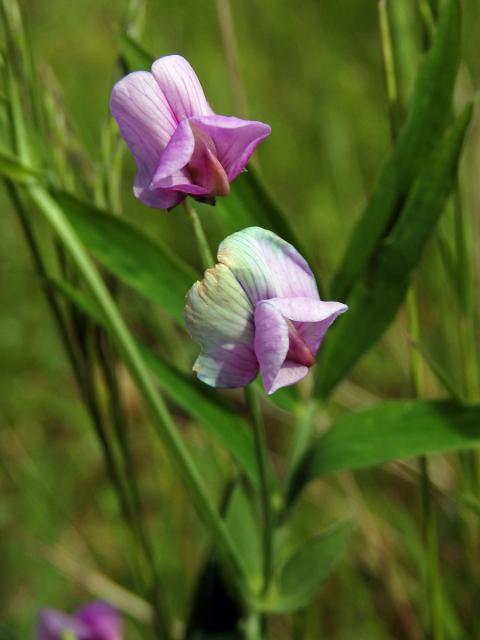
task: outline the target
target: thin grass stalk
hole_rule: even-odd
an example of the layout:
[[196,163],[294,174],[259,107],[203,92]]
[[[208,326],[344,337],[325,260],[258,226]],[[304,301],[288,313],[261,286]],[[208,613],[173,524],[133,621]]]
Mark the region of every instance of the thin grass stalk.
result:
[[[136,525],[122,478],[117,465],[114,451],[109,441],[93,380],[93,364],[81,346],[83,331],[79,328],[82,323],[76,311],[71,309],[70,327],[48,284],[49,279],[39,248],[15,186],[10,185],[9,190],[10,196],[19,216],[23,231],[33,258],[34,264],[44,286],[45,294],[75,376],[82,397],[101,447],[108,475],[116,493],[121,513],[127,529],[135,540]],[[31,149],[31,142],[23,121],[18,87],[12,72],[10,65],[6,65],[6,78],[7,88],[10,99],[10,108],[15,147],[21,161],[29,166],[36,161]],[[133,572],[137,586],[142,583],[142,569],[136,546],[133,556]],[[64,254],[63,247],[56,243],[57,254],[62,268],[71,270]]]
[[378,10],[379,26],[383,59],[387,98],[388,100],[388,111],[390,123],[391,137],[394,141],[398,134],[400,126],[400,108],[398,87],[393,50],[393,45],[389,20],[389,13],[387,7],[387,0],[378,0]]
[[245,118],[247,115],[247,103],[241,75],[238,49],[230,0],[216,0],[216,8],[222,42],[231,89],[235,109],[237,116]]
[[[429,606],[425,623],[425,634],[427,639],[438,640],[444,640],[444,630],[442,608],[442,593],[440,571],[438,559],[438,546],[437,525],[432,498],[432,491],[427,456],[421,456],[419,460],[420,474],[420,489],[422,509],[422,533],[425,549],[425,590],[428,595]],[[419,352],[411,347],[410,352],[411,369],[412,379],[416,398],[425,398],[424,387],[424,373],[423,362]],[[407,306],[410,332],[415,341],[420,342],[418,311],[414,287],[412,285],[407,294]]]
[[[163,604],[165,591],[156,562],[153,547],[144,523],[144,516],[136,472],[132,457],[131,448],[128,436],[128,425],[122,407],[117,376],[117,357],[108,337],[102,329],[98,328],[96,344],[97,356],[109,396],[109,410],[122,463],[125,483],[129,493],[138,542],[143,554],[148,576],[149,588],[154,614],[154,628],[158,639],[169,637],[169,627],[168,616]],[[104,179],[103,191],[106,204],[113,213],[120,214],[122,209],[121,196],[121,186],[123,163],[126,148],[120,142],[116,126],[110,117],[102,129],[102,164]],[[138,20],[138,7],[143,7],[143,3],[130,3],[130,23],[133,19],[135,27]],[[116,298],[117,292],[117,281],[111,277],[107,279],[111,294]]]
[[[42,289],[68,361],[72,369],[76,383],[100,444],[108,475],[117,497],[120,512],[128,529],[130,529],[131,521],[128,514],[127,502],[117,473],[114,466],[111,451],[105,439],[101,413],[95,393],[91,386],[91,376],[86,372],[82,354],[72,336],[63,312],[48,282],[48,276],[41,253],[27,217],[24,210],[23,205],[14,185],[7,182],[6,187],[13,206],[17,213],[18,219],[27,245],[30,251],[36,272],[42,285]],[[132,571],[138,586],[140,578],[140,571],[138,563],[132,562]]]
[[97,355],[109,396],[109,411],[114,429],[115,437],[119,446],[123,467],[123,472],[128,490],[132,513],[132,522],[139,545],[143,552],[144,564],[147,575],[147,592],[150,594],[154,613],[154,626],[158,638],[169,638],[168,630],[170,626],[167,613],[162,604],[165,591],[162,587],[162,582],[156,564],[155,556],[151,542],[144,525],[144,517],[138,484],[136,478],[136,471],[132,459],[130,442],[128,436],[128,425],[122,407],[117,378],[111,363],[115,361],[115,357],[105,335],[100,331],[96,331]]
[[40,185],[28,186],[29,195],[38,209],[64,244],[89,289],[103,316],[106,324],[150,412],[156,431],[174,460],[199,514],[213,537],[233,583],[243,597],[247,597],[247,588],[248,582],[245,566],[223,522],[210,498],[195,464],[179,435],[162,398],[157,391],[133,339],[105,285],[99,276],[86,252],[73,231],[59,206]]
[[[436,530],[436,520],[431,497],[430,482],[427,458],[423,456],[419,460],[421,477],[420,484],[420,490],[422,501],[423,523],[423,534],[425,549],[426,577],[425,584],[428,606],[428,616],[426,622],[426,638],[433,640],[443,640],[443,620],[441,602],[442,596],[440,576],[438,564],[438,548]],[[399,120],[400,104],[395,64],[396,64],[387,0],[379,0],[379,24],[387,92],[392,141],[394,145],[399,126]],[[414,384],[415,397],[420,398],[424,397],[423,388],[423,363],[419,352],[409,344],[412,379]],[[407,294],[407,307],[409,323],[409,332],[415,342],[420,343],[418,312],[414,287],[412,284]]]

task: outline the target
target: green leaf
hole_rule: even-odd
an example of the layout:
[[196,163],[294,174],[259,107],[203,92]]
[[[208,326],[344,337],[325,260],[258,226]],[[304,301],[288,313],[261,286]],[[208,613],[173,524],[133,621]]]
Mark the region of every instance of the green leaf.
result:
[[[252,436],[249,426],[236,410],[221,399],[215,391],[182,372],[155,354],[146,346],[138,342],[136,343],[147,365],[155,375],[170,400],[183,409],[200,423],[210,435],[220,443],[237,461],[254,484],[258,484],[258,476]],[[92,301],[84,294],[65,282],[50,279],[49,283],[54,289],[96,323],[102,326],[102,317]]]
[[460,48],[460,12],[457,0],[448,0],[442,12],[433,44],[422,67],[415,86],[408,117],[395,146],[384,165],[373,193],[365,210],[354,229],[332,287],[333,299],[345,299],[357,278],[364,268],[379,242],[393,222],[416,176],[437,143],[451,116],[452,95],[459,62]]
[[162,309],[183,324],[183,312],[186,294],[197,278],[194,270],[158,241],[152,240],[125,220],[102,211],[64,192],[56,192],[55,196],[78,235],[84,244],[99,261],[104,266],[121,280],[147,298],[160,305]]
[[285,214],[280,208],[269,193],[255,170],[250,167],[244,172],[231,184],[231,189],[227,198],[218,198],[216,207],[222,218],[226,232],[230,234],[249,226],[260,226],[270,230],[292,244],[300,251],[304,253],[299,240],[288,221]]
[[324,398],[328,396],[339,381],[345,376],[356,362],[380,337],[392,321],[404,298],[408,288],[411,274],[420,261],[425,244],[431,235],[441,214],[454,183],[465,132],[472,114],[469,107],[452,125],[420,174],[412,189],[404,206],[400,217],[390,234],[382,243],[375,257],[362,277],[356,284],[348,301],[350,309],[337,322],[332,331],[327,335],[321,355],[322,365],[318,370],[316,382],[316,394]]
[[153,56],[146,52],[137,41],[128,34],[124,32],[119,35],[119,46],[122,59],[123,60],[128,71],[145,70],[149,72],[154,60]]
[[383,464],[400,459],[471,448],[480,445],[480,405],[465,405],[452,400],[439,401],[393,401],[382,403],[364,411],[351,413],[338,419],[325,434],[319,437],[311,446],[298,466],[290,487],[288,502],[292,501],[307,483],[316,478],[344,470],[354,470]]
[[344,549],[351,527],[350,521],[346,521],[332,526],[312,538],[295,550],[281,569],[276,592],[267,603],[267,610],[282,613],[294,611],[307,605],[315,596],[323,583],[332,571]]
[[170,399],[185,410],[203,426],[209,434],[225,447],[240,464],[252,481],[258,482],[257,470],[251,432],[247,423],[232,407],[222,401],[218,393],[195,379],[183,373],[156,355],[146,347],[141,346],[142,355],[150,368],[160,382],[163,389]]

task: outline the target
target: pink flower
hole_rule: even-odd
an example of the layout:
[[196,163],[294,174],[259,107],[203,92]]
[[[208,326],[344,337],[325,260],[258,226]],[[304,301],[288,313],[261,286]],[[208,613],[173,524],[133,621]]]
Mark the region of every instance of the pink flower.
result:
[[99,601],[90,603],[79,609],[72,615],[67,615],[53,609],[43,609],[40,614],[39,622],[35,638],[39,640],[62,640],[70,634],[77,640],[122,640],[122,625],[120,617],[117,611],[107,603]]
[[271,133],[271,128],[264,123],[214,114],[207,101],[197,76],[188,62],[179,55],[170,55],[154,61],[151,72],[139,71],[131,73],[119,81],[113,88],[110,103],[111,112],[137,164],[137,172],[134,183],[134,195],[151,208],[173,208],[188,195],[213,203],[215,196],[227,196],[231,183],[244,168],[258,144]]
[[194,284],[188,294],[185,315],[187,329],[192,337],[202,348],[194,366],[197,376],[208,385],[216,387],[240,387],[249,384],[260,370],[266,391],[270,394],[282,387],[294,384],[306,376],[328,329],[338,316],[347,310],[347,306],[340,302],[320,300],[314,277],[307,263],[294,247],[270,231],[257,227],[250,227],[229,236],[221,243],[218,252],[218,265],[206,271],[203,281]]

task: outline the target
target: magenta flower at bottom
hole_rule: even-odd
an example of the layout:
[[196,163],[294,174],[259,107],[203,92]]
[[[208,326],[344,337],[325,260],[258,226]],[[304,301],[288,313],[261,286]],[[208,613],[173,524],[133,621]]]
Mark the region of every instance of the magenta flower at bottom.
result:
[[192,337],[202,348],[194,367],[200,380],[213,387],[240,387],[252,382],[260,369],[265,389],[270,394],[282,387],[296,383],[307,375],[326,332],[337,316],[347,310],[347,306],[339,302],[327,302],[320,300],[314,277],[307,263],[294,247],[271,232],[258,227],[250,227],[227,237],[220,245],[218,252],[218,265],[206,271],[203,281],[194,284],[188,294],[185,315],[187,329]]
[[53,609],[43,609],[40,614],[35,640],[62,640],[70,634],[77,640],[122,640],[122,625],[120,617],[117,611],[107,603],[99,601],[90,603],[79,609],[72,615],[66,615]]

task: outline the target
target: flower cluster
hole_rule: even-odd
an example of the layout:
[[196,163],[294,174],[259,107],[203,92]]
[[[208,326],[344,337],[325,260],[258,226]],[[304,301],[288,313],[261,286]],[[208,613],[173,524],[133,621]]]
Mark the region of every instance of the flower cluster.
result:
[[45,609],[41,611],[36,634],[36,640],[63,640],[67,638],[77,640],[122,640],[122,624],[118,612],[110,605],[104,602],[99,601],[90,603],[79,609],[72,615],[68,615],[53,609]]
[[[309,266],[295,248],[268,230],[255,227],[246,229],[225,239],[220,246],[217,265],[207,271],[203,280],[195,284],[189,293],[185,314],[186,325],[192,337],[201,345],[202,351],[194,366],[199,378],[209,385],[219,387],[237,387],[249,384],[260,370],[267,393],[299,381],[308,373],[328,327],[347,307],[341,303],[321,301]],[[243,170],[256,147],[270,132],[270,127],[264,123],[213,114],[197,77],[187,61],[179,55],[162,57],[153,64],[151,72],[134,72],[121,79],[112,90],[111,111],[137,164],[134,194],[150,207],[172,208],[188,195],[210,202],[217,196],[227,196],[230,182]]]

